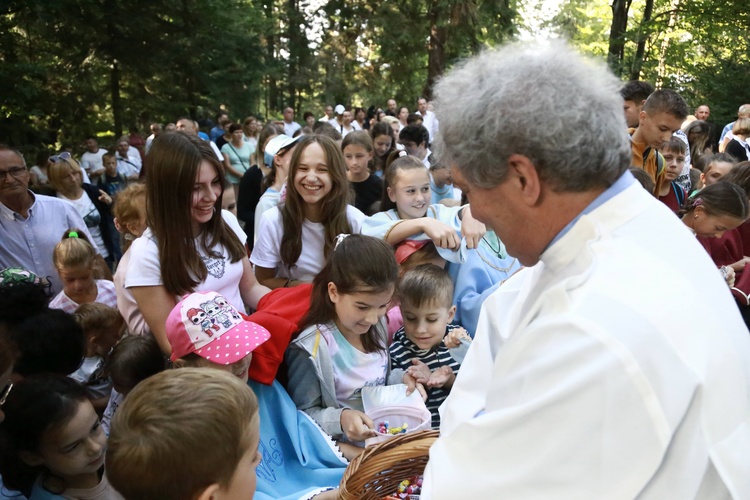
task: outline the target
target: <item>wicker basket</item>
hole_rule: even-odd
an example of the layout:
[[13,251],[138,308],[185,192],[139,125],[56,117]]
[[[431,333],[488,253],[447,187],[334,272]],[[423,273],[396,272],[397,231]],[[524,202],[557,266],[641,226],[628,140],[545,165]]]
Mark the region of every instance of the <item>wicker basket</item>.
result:
[[377,500],[394,493],[401,481],[423,473],[429,457],[429,449],[439,436],[439,430],[426,430],[410,432],[368,448],[350,463],[345,471],[340,484],[339,499],[344,500]]

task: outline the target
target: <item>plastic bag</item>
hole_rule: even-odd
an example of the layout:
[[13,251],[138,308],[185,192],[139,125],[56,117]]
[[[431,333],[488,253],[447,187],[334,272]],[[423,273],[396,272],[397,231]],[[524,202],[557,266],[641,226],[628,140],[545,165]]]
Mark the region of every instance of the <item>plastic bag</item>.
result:
[[376,437],[368,438],[365,442],[366,446],[382,442],[396,436],[398,434],[382,433],[378,431],[379,423],[387,421],[391,428],[407,425],[406,432],[411,432],[417,430],[429,430],[431,426],[431,415],[417,390],[408,396],[406,394],[407,386],[403,384],[397,384],[388,386],[366,387],[361,390],[364,413],[370,417],[375,424]]

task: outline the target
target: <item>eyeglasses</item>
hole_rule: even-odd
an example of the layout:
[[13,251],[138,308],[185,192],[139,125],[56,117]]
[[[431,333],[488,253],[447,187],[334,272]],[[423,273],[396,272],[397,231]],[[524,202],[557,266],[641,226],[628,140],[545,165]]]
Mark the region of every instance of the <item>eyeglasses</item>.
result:
[[71,153],[67,152],[60,153],[62,154],[52,156],[49,158],[49,162],[56,163],[68,160],[71,158]]
[[6,171],[0,171],[0,181],[4,181],[8,174],[14,178],[19,179],[23,177],[28,171],[24,168],[20,167],[16,167],[10,169]]
[[13,387],[13,383],[10,381],[8,381],[7,384],[0,394],[0,407],[2,407],[5,403]]

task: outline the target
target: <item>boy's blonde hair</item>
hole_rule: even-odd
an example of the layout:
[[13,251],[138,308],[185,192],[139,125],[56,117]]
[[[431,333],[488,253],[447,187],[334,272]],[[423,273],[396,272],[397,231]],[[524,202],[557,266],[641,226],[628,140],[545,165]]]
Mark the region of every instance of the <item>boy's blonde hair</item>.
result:
[[434,304],[448,308],[452,307],[454,285],[447,271],[433,264],[422,264],[406,272],[398,283],[397,296],[400,304],[419,308],[425,305]]
[[227,487],[240,460],[247,450],[257,430],[258,406],[257,399],[251,389],[238,378],[230,373],[213,369],[183,368],[159,373],[139,383],[126,399],[113,418],[106,459],[108,477],[111,484],[128,500],[178,500],[194,498],[213,483]]
[[115,330],[119,331],[123,329],[125,323],[124,319],[118,310],[104,304],[95,302],[80,305],[75,311],[74,316],[75,320],[81,327],[88,338],[92,333],[96,337],[107,332]]

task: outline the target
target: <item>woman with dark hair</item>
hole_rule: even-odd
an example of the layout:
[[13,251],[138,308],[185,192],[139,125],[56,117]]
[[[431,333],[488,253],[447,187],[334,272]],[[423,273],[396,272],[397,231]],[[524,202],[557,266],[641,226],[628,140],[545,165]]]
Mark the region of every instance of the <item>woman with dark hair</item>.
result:
[[244,133],[242,127],[238,124],[232,124],[228,127],[231,140],[221,146],[221,150],[224,160],[224,167],[227,179],[231,184],[237,196],[238,194],[240,181],[245,172],[250,168],[250,158],[254,151],[250,143],[244,141]]
[[[217,291],[229,300],[236,309],[243,311],[248,307],[256,308],[258,300],[269,290],[257,283],[244,247],[247,237],[232,214],[221,209],[224,180],[224,171],[208,143],[195,137],[180,133],[164,133],[155,139],[149,155],[149,168],[146,179],[147,189],[147,214],[148,230],[130,246],[131,262],[139,264],[129,266],[124,285],[130,290],[143,317],[165,353],[170,353],[171,349],[165,333],[165,320],[181,295],[196,291]],[[129,311],[121,311],[126,318]]]
[[697,164],[702,156],[713,153],[710,142],[710,127],[707,122],[700,120],[696,120],[687,125],[683,130],[688,138],[689,148],[691,159],[691,163],[693,166]]
[[[238,219],[243,222],[245,231],[249,234],[255,234],[255,213],[256,207],[264,190],[262,186],[264,177],[270,172],[270,168],[266,167],[264,163],[265,147],[270,140],[281,133],[277,127],[273,125],[267,125],[261,131],[258,138],[257,148],[254,155],[256,163],[245,172],[240,181],[237,196],[237,207]],[[254,242],[252,238],[247,243],[248,252],[252,252]]]
[[374,152],[372,164],[372,173],[382,178],[386,167],[386,162],[390,154],[396,150],[396,140],[394,136],[393,128],[386,123],[380,122],[373,125],[370,129],[370,136],[373,142]]

